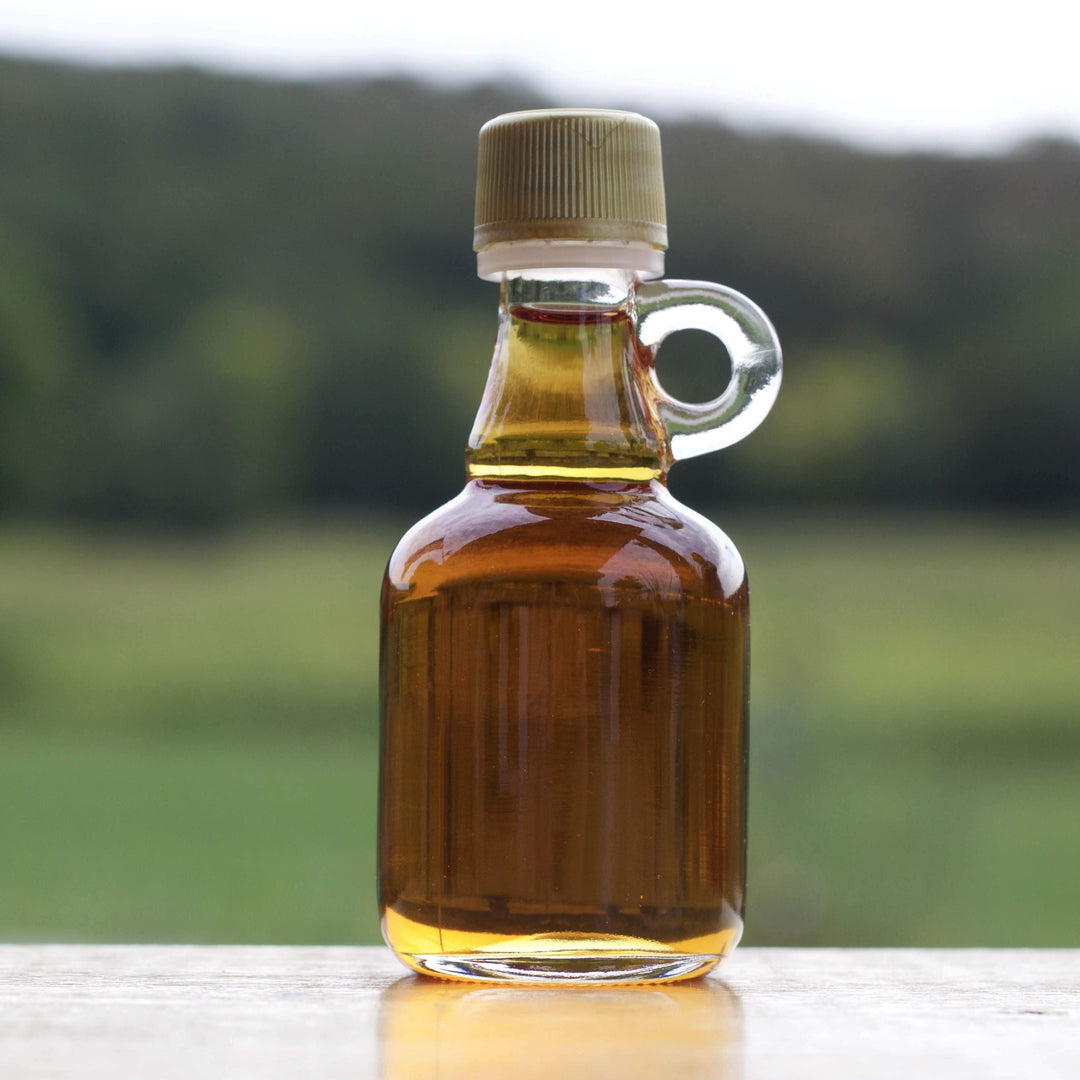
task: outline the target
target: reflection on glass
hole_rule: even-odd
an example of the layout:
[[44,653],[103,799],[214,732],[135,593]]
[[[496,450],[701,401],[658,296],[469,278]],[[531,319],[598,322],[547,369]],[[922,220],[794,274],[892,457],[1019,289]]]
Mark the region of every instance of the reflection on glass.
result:
[[740,1020],[739,999],[726,985],[714,979],[648,987],[498,987],[405,977],[383,993],[380,1022],[381,1080],[486,1080],[492,1078],[618,1077],[622,1080],[711,1077],[715,1080],[739,1080]]

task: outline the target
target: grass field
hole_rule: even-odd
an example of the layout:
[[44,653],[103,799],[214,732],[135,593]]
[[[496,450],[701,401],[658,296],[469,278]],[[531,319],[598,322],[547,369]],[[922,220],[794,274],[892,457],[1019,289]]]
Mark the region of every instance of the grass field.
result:
[[[340,525],[268,528],[214,540],[182,542],[25,529],[0,532],[0,940],[375,942],[373,868],[378,584],[393,530]],[[826,521],[750,518],[724,522],[750,563],[755,611],[749,940],[758,943],[1080,945],[1080,617],[1080,526],[860,518]]]

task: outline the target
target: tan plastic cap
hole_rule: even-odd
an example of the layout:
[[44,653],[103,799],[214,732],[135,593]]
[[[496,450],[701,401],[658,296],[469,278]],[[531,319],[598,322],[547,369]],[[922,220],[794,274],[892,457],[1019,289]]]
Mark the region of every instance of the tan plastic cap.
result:
[[487,122],[480,131],[474,248],[478,253],[497,244],[552,240],[565,240],[642,245],[662,252],[668,245],[659,129],[651,120],[632,112],[592,109],[552,109],[509,113]]

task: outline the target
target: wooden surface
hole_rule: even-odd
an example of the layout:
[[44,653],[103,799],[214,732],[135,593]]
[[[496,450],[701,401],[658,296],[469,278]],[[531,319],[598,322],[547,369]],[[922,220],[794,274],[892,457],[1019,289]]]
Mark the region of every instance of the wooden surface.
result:
[[718,977],[662,988],[613,989],[501,987],[439,983],[406,975],[384,949],[273,947],[102,947],[25,945],[0,947],[0,1077],[201,1078],[463,1078],[721,1078],[727,1080],[770,1078],[1080,1078],[1080,951],[739,949]]

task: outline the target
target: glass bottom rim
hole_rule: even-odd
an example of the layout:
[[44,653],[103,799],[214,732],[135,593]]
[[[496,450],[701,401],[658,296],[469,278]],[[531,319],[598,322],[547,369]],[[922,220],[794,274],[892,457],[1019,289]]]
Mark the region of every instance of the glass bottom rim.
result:
[[711,954],[641,952],[637,953],[567,952],[544,956],[510,953],[398,954],[410,968],[421,974],[443,979],[470,982],[579,985],[665,983],[700,977],[716,967],[723,956]]

